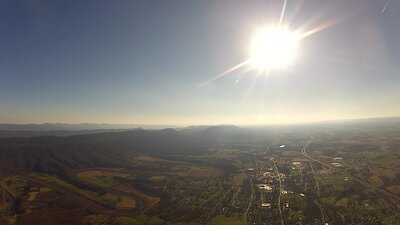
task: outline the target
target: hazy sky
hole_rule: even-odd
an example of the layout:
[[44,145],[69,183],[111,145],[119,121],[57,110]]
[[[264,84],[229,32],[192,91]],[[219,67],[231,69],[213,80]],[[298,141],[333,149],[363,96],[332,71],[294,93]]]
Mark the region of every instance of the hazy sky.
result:
[[328,28],[302,40],[297,60],[288,67],[270,71],[269,76],[258,76],[256,71],[237,70],[229,75],[200,87],[201,83],[248,58],[250,41],[257,29],[277,23],[281,12],[283,0],[246,1],[239,0],[195,1],[182,0],[136,1],[52,1],[33,1],[3,0],[0,9],[0,122],[19,123],[62,122],[75,123],[86,122],[183,125],[190,124],[253,124],[286,123],[349,118],[392,116],[400,116],[400,1],[390,1],[383,13],[386,0],[323,0],[289,0],[283,22],[295,30],[307,31],[326,24],[334,24]]

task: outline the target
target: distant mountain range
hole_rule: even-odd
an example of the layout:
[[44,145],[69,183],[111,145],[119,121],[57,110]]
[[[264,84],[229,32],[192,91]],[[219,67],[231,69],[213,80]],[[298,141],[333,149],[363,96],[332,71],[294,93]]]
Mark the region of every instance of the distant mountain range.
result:
[[[231,125],[223,125],[215,126],[207,125],[183,127],[184,128],[173,128],[189,136],[196,134],[196,136],[201,136],[208,140],[220,141],[226,139],[231,139],[233,138],[238,140],[256,138],[267,128],[269,129],[274,128],[291,128],[329,126],[329,127],[336,126],[395,126],[400,125],[400,117],[394,117],[390,118],[378,118],[347,120],[338,120],[309,123],[288,125],[276,125],[244,126],[244,128]],[[148,130],[158,130],[168,128],[172,128],[167,126],[147,125],[112,124],[102,124],[86,123],[78,124],[56,123],[32,124],[0,124],[0,138],[15,137],[55,136],[61,137],[66,136],[77,135],[124,131],[145,129]]]
[[[67,136],[76,135],[97,133],[112,132],[116,132],[132,130],[138,130],[143,129],[139,126],[119,124],[93,124],[89,123],[79,124],[52,123],[38,124],[6,124],[2,123],[4,124],[0,124],[0,138],[5,137],[23,137],[46,136]],[[147,129],[159,129],[159,127],[155,126],[146,126]]]
[[[83,130],[116,129],[131,129],[136,128],[144,126],[143,125],[123,124],[111,124],[101,123],[103,124],[91,123],[72,124],[64,123],[54,123],[32,124],[14,124],[0,123],[0,130],[17,131],[45,131],[68,130]],[[157,125],[144,125],[145,128],[150,129],[159,129],[168,128],[167,126]]]
[[[145,129],[160,129],[173,128],[189,130],[193,130],[206,129],[212,127],[228,127],[234,125],[206,125],[192,126],[181,128],[177,126],[159,125],[132,124],[119,124],[97,123],[82,123],[78,124],[60,123],[53,123],[31,124],[20,124],[4,123],[0,123],[0,130],[15,131],[53,131],[60,130],[64,131],[91,130],[126,130],[142,128]],[[330,120],[317,122],[303,123],[306,124],[310,124],[351,123],[369,123],[396,122],[400,122],[400,117],[384,117],[382,118],[353,119],[339,120]],[[282,126],[291,126],[289,125],[284,125]],[[278,126],[277,124],[272,126]]]
[[[127,129],[97,129],[93,130],[46,130],[42,131],[38,130],[39,131],[31,130],[0,130],[0,138],[15,137],[26,137],[45,136],[59,136],[59,137],[76,135],[89,134],[99,133],[112,132],[116,132],[127,131]],[[142,128],[135,128],[137,129],[131,129],[133,130],[137,130]]]

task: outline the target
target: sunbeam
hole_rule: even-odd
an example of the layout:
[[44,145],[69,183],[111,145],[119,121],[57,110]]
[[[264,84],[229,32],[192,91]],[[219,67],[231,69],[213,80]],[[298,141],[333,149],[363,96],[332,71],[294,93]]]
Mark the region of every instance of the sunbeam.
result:
[[279,22],[279,26],[281,26],[283,19],[285,11],[286,10],[287,0],[284,0],[283,8],[282,9]]
[[243,62],[238,64],[227,70],[219,74],[204,82],[199,85],[199,87],[205,86],[206,85],[211,82],[221,78],[228,75],[229,74],[234,71],[248,64],[250,60],[247,60]]
[[202,87],[214,81],[226,76],[242,67],[246,66],[245,73],[250,71],[257,70],[258,72],[256,77],[265,72],[266,76],[269,76],[272,71],[278,69],[283,69],[293,63],[298,56],[300,41],[312,35],[313,35],[333,26],[351,16],[350,14],[344,16],[324,23],[312,29],[308,30],[303,28],[295,29],[289,29],[289,25],[283,23],[286,12],[288,1],[284,0],[278,24],[260,28],[253,36],[250,43],[250,53],[247,60],[232,67],[204,82],[197,87]]

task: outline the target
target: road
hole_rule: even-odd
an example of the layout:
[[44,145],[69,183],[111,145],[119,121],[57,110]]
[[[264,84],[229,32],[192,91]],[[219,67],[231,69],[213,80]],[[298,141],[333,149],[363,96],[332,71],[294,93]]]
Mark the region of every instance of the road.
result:
[[[312,142],[314,138],[311,136],[310,135],[310,139],[302,149],[302,152],[303,156],[310,160],[309,162],[311,170],[312,173],[315,181],[315,185],[318,199],[320,200],[320,189],[316,174],[312,165],[312,161],[319,163],[326,166],[332,171],[333,171],[333,168],[329,165],[314,159],[309,156],[306,152],[307,149]],[[314,203],[318,206],[320,210],[321,216],[322,221],[325,221],[325,213],[323,209],[321,204],[318,201],[314,200]]]
[[[320,189],[316,174],[312,165],[312,163],[310,160],[309,162],[312,173],[314,177],[316,190],[317,192],[318,199],[320,200],[321,196],[320,198]],[[319,207],[321,215],[322,221],[325,221],[325,214],[321,204],[318,201],[314,200],[315,204]]]
[[317,195],[320,199],[320,190],[319,185],[316,174],[312,165],[312,163],[310,160],[309,162],[311,170],[312,173],[315,181],[315,185],[317,193]]
[[250,176],[249,179],[251,190],[251,196],[250,201],[246,210],[243,216],[243,225],[246,225],[247,223],[247,215],[250,208],[252,204],[254,196],[254,191],[252,178]]
[[330,165],[315,159],[309,156],[306,151],[309,146],[312,142],[314,138],[311,136],[310,135],[310,139],[305,145],[302,149],[301,151],[303,156],[308,159],[315,162],[327,167],[332,171],[335,169]]
[[282,184],[280,174],[276,164],[274,160],[275,159],[271,159],[271,160],[273,163],[278,177],[279,183],[279,188],[278,205],[279,206],[278,209],[279,209],[281,225],[284,225],[283,216],[282,217],[281,201],[282,188]]

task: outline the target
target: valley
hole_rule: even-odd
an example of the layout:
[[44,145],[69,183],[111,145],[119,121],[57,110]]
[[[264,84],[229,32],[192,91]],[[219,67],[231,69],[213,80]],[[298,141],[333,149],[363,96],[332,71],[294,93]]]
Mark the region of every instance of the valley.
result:
[[[122,137],[116,134],[118,139],[111,138],[105,142],[104,138],[83,144],[79,142],[79,151],[74,152],[77,142],[70,142],[71,139],[84,139],[79,136],[67,139],[73,147],[68,154],[55,156],[52,148],[42,157],[43,162],[50,162],[50,166],[29,166],[35,161],[31,159],[20,167],[13,168],[12,172],[3,173],[0,184],[0,224],[9,225],[41,224],[130,225],[138,224],[159,225],[194,225],[235,224],[239,225],[254,224],[394,224],[400,220],[400,200],[399,189],[400,173],[399,138],[400,130],[376,130],[372,133],[349,128],[345,135],[333,128],[328,129],[326,134],[315,128],[302,132],[298,128],[287,130],[276,130],[262,136],[260,131],[233,127],[212,127],[205,131],[190,131],[190,136],[184,131],[160,131],[148,140],[166,133],[171,137],[170,151],[158,151],[154,148],[147,154],[143,151],[130,151],[124,146],[132,144],[131,140],[140,140],[133,134],[120,133],[125,141],[118,144],[123,150],[107,150],[109,157],[105,158],[98,154],[106,150],[95,146],[110,146]],[[24,147],[13,145],[10,140],[3,140],[3,152],[12,147],[13,151],[24,151],[32,142]],[[193,144],[186,152],[177,148],[181,146],[183,136]],[[244,133],[256,138],[251,141],[247,138],[238,139],[237,134],[244,138]],[[51,146],[64,146],[64,142],[59,140]],[[92,163],[86,163],[84,158],[92,158]],[[215,131],[218,135],[203,136],[210,133]],[[77,157],[82,161],[73,161]],[[175,150],[173,144],[178,144]]]

